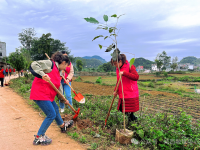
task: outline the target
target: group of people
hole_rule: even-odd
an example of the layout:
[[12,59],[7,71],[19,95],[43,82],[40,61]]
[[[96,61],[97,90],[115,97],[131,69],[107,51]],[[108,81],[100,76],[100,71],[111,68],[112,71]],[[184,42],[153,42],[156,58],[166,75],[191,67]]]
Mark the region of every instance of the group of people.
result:
[[[48,145],[52,143],[52,140],[48,137],[45,134],[47,130],[53,121],[54,118],[62,133],[65,133],[69,127],[73,126],[73,120],[63,121],[60,114],[58,106],[54,100],[56,95],[58,96],[60,108],[61,112],[64,112],[65,104],[73,105],[72,103],[71,90],[69,84],[71,85],[72,79],[74,73],[73,66],[68,57],[66,53],[64,51],[60,52],[57,52],[53,54],[50,60],[41,60],[32,62],[30,69],[31,72],[35,77],[31,88],[30,99],[34,101],[41,109],[46,115],[46,117],[42,123],[33,142],[34,145]],[[139,76],[134,65],[130,66],[129,62],[126,59],[126,57],[123,53],[118,56],[118,62],[111,59],[111,64],[116,66],[117,82],[118,82],[121,76],[123,82],[119,84],[118,92],[114,90],[113,95],[119,95],[118,105],[117,109],[122,112],[124,112],[123,105],[123,97],[125,101],[125,112],[128,117],[129,121],[136,121],[137,117],[133,113],[139,110],[139,92],[137,84],[137,80],[139,79]],[[61,93],[65,94],[68,101],[61,99],[57,93],[49,83],[50,80]],[[63,80],[60,75],[63,75],[67,81]],[[123,91],[121,90],[123,85]]]
[[16,72],[15,68],[11,69],[12,68],[6,68],[5,71],[5,76],[9,76],[10,74],[10,77],[13,71],[15,77],[16,74]]

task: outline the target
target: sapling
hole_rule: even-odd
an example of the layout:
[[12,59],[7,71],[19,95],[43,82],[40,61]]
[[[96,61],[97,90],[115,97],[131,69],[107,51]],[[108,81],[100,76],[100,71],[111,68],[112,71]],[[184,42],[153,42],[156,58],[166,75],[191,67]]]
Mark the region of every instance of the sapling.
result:
[[[112,44],[108,46],[104,46],[100,44],[99,43],[99,48],[102,49],[102,47],[106,47],[106,51],[104,52],[111,52],[113,49],[113,53],[111,53],[112,59],[113,61],[117,61],[117,64],[118,62],[118,56],[120,53],[120,52],[117,46],[117,37],[120,30],[120,29],[117,28],[118,21],[121,16],[125,14],[123,14],[118,16],[115,14],[114,14],[110,17],[118,19],[114,27],[109,27],[107,23],[108,21],[108,16],[106,15],[103,16],[103,18],[105,22],[105,24],[99,22],[99,21],[92,17],[88,18],[84,18],[87,22],[96,24],[100,24],[99,25],[96,29],[101,29],[105,30],[109,32],[109,35],[105,36],[101,35],[94,37],[92,41],[96,40],[98,38],[102,37],[105,39],[103,40],[110,38],[113,42]],[[121,79],[122,90],[123,100],[123,104],[124,120],[124,132],[126,131],[125,128],[125,107],[124,96],[122,80]],[[130,69],[133,64],[135,60],[135,58],[132,58],[130,62]],[[120,72],[119,64],[118,64],[118,68]]]

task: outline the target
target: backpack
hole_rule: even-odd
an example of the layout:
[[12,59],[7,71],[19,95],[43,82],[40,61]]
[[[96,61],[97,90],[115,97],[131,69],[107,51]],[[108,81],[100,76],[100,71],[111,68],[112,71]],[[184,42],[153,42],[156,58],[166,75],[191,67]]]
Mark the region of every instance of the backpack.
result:
[[4,69],[3,73],[5,76],[6,73]]

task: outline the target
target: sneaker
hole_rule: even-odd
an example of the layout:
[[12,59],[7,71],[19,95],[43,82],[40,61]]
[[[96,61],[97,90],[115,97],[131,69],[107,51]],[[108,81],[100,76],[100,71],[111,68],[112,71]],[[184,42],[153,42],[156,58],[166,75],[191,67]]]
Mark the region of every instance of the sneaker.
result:
[[64,126],[65,127],[61,128],[61,133],[65,133],[67,130],[67,128],[70,128],[73,124],[74,123],[73,120],[69,120],[71,121],[64,121]]
[[42,136],[43,135],[39,136],[35,135],[35,140],[33,141],[33,145],[40,145],[38,144],[44,145],[48,145],[52,143],[52,140],[48,137],[46,135]]
[[61,108],[61,113],[65,112],[64,111],[64,107],[62,110]]

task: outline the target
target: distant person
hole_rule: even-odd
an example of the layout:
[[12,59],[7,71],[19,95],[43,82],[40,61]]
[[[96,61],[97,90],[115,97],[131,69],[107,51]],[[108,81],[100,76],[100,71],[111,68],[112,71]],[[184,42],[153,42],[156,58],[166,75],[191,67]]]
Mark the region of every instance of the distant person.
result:
[[4,76],[6,73],[3,67],[4,66],[1,66],[0,73],[0,75],[1,87],[4,87],[3,82],[4,84]]
[[[67,84],[64,80],[63,78],[61,81],[61,82],[63,89],[63,96],[65,92],[66,97],[70,104],[71,105],[73,106],[71,93],[71,89],[68,85],[68,84],[71,85],[72,80],[74,73],[74,71],[72,63],[70,62],[69,66],[66,67],[65,72],[63,69],[62,73],[66,80],[67,80]],[[61,110],[61,114],[62,113],[64,112],[65,104],[60,102],[60,99],[59,102]],[[62,54],[67,56],[67,53],[64,51],[62,51]],[[69,106],[68,108],[70,108]]]
[[21,76],[23,76],[23,68],[21,71]]
[[4,76],[8,76],[8,68],[6,68],[6,75]]
[[9,68],[9,73],[11,77],[12,70],[13,69]]
[[[131,70],[130,67],[130,65],[128,61],[126,60],[126,56],[123,54],[119,54],[118,57],[118,64],[117,61],[113,61],[111,58],[111,64],[115,66],[116,66],[117,82],[118,82],[121,74],[122,76],[123,91],[125,103],[125,112],[128,117],[129,122],[137,120],[137,117],[133,113],[139,110],[139,92],[138,88],[137,81],[139,78],[139,76],[134,65],[131,66]],[[119,110],[124,113],[123,108],[123,102],[122,87],[121,82],[120,82],[118,90],[113,93],[113,95],[119,95],[118,107],[116,108]],[[118,70],[118,66],[119,64],[119,68]]]
[[14,76],[16,76],[16,71],[14,67],[13,70]]

